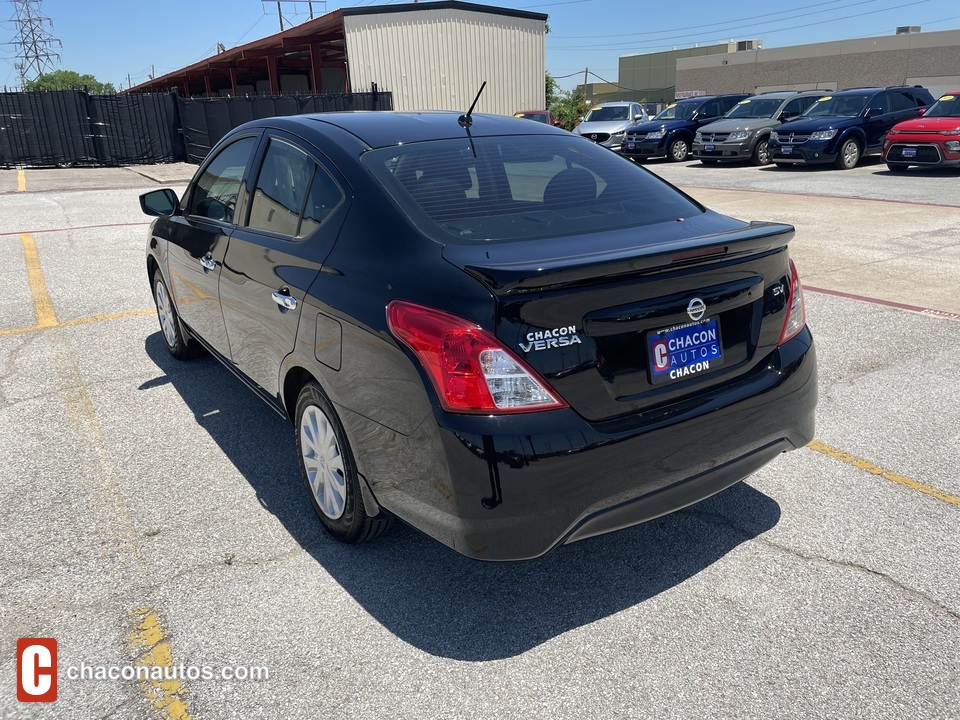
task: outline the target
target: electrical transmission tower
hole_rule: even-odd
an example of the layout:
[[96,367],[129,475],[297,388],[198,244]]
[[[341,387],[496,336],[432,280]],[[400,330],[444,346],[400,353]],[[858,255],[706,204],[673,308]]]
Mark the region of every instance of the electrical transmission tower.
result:
[[15,16],[13,20],[17,28],[16,36],[10,44],[18,47],[16,66],[23,86],[28,80],[33,80],[47,71],[53,71],[60,58],[59,53],[53,51],[55,46],[62,48],[62,43],[45,29],[45,24],[52,28],[52,21],[43,15],[41,9],[41,0],[10,0],[15,8]]

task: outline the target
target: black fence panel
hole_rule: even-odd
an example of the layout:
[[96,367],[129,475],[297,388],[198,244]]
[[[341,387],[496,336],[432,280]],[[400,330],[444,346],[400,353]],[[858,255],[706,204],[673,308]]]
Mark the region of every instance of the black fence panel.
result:
[[112,166],[185,161],[199,163],[219,139],[233,128],[251,120],[274,116],[345,110],[392,110],[392,94],[375,90],[368,93],[226,98],[180,98],[176,93],[93,96],[79,90],[9,93],[0,93],[0,167]]
[[392,93],[374,91],[369,93],[329,94],[298,96],[268,96],[205,98],[179,98],[179,110],[188,162],[200,163],[214,145],[228,132],[235,127],[249,121],[268,117],[348,110],[393,110]]
[[98,160],[104,165],[139,164],[180,161],[187,157],[180,131],[175,98],[169,94],[146,94],[139,95],[90,96],[89,102],[92,137]]

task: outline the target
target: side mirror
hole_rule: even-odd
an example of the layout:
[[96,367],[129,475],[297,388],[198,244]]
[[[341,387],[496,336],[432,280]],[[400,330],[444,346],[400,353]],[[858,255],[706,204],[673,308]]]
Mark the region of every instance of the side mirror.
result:
[[633,118],[635,122],[641,121],[643,118],[643,114],[635,114]]
[[140,205],[143,212],[147,215],[161,217],[179,214],[179,199],[176,193],[172,189],[165,188],[148,192],[140,195]]
[[553,122],[553,126],[558,127],[563,127],[563,122],[559,120],[554,120]]
[[792,117],[792,113],[787,111],[783,111],[778,115],[777,119],[780,123],[785,122]]
[[868,109],[864,116],[867,120],[875,116],[883,114],[883,109],[879,107],[873,107]]
[[927,108],[925,107],[919,107],[917,110],[917,115],[919,116],[923,116],[927,110]]

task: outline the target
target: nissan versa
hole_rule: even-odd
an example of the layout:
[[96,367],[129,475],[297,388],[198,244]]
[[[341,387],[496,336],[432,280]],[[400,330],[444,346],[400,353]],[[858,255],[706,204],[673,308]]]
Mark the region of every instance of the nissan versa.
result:
[[802,447],[812,438],[817,394],[815,353],[797,273],[787,250],[795,231],[789,225],[740,221],[712,212],[648,171],[599,146],[543,124],[485,114],[328,113],[257,121],[233,129],[214,147],[181,198],[167,188],[142,195],[141,207],[156,218],[149,229],[146,264],[165,344],[174,357],[187,359],[204,348],[293,424],[305,489],[321,522],[333,536],[347,544],[375,537],[397,517],[466,556],[489,560],[532,559],[560,545],[639,523],[697,502],[741,480],[783,452]]

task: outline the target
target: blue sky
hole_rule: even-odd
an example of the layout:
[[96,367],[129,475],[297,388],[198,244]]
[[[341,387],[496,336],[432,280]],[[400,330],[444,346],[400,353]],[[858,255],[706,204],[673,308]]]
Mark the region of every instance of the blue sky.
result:
[[[684,3],[599,0],[515,0],[488,4],[547,13],[551,30],[546,43],[547,68],[567,90],[582,81],[585,67],[591,71],[590,80],[616,80],[619,56],[722,42],[731,39],[761,39],[765,48],[832,40],[893,34],[898,25],[921,25],[924,31],[960,29],[960,3],[956,0],[796,0],[792,3],[735,3],[716,0],[688,0]],[[158,76],[214,54],[218,43],[233,47],[279,31],[276,0],[164,0],[148,3],[136,0],[41,0],[42,13],[53,21],[52,34],[63,42],[61,67],[97,77],[118,87],[128,85],[128,73],[134,84],[145,81],[153,68]],[[0,87],[19,84],[13,62],[14,48],[0,44]],[[402,0],[364,0],[342,3],[313,1],[314,14],[352,5],[395,4]],[[296,24],[308,19],[308,3],[283,2],[284,17]],[[12,40],[16,29],[10,22],[0,23],[0,43]],[[0,19],[7,20],[14,16],[14,6],[7,0],[0,0]]]

